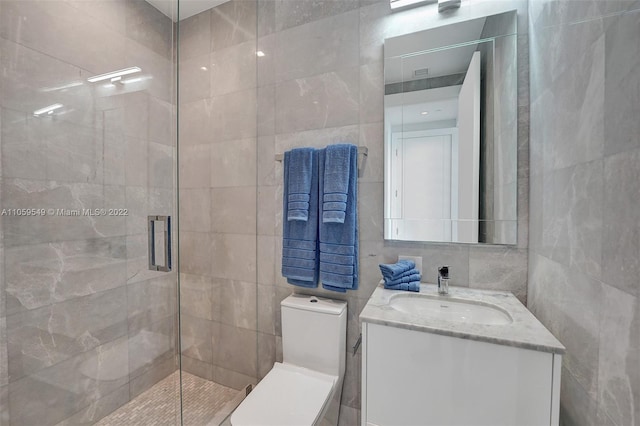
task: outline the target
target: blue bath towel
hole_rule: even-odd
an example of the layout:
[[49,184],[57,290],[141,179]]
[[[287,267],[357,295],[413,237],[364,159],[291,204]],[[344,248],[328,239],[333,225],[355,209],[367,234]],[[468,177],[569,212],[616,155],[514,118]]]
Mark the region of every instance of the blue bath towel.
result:
[[419,292],[420,290],[420,283],[419,281],[415,281],[413,282],[412,282],[389,286],[385,284],[384,289],[396,290],[411,291],[415,292]]
[[[344,212],[344,222],[332,221],[319,221],[320,278],[323,288],[339,292],[358,289],[358,255],[359,251],[358,240],[357,197],[357,146],[348,144],[349,150],[349,167],[348,186],[344,193],[346,208]],[[320,189],[320,194],[329,195],[326,190],[329,182],[326,173],[326,154],[331,146],[319,153]],[[320,217],[324,217],[324,203],[320,203]],[[334,190],[339,187],[331,183],[329,189]],[[332,200],[338,199],[333,194],[327,199]],[[343,201],[328,201],[332,203]]]
[[[319,156],[317,150],[311,150],[312,163],[310,171],[311,179],[310,184],[308,216],[306,221],[298,220],[283,220],[283,242],[282,265],[282,275],[287,278],[288,283],[308,288],[317,287],[319,271],[318,240],[318,200],[319,176],[318,172]],[[287,151],[284,156],[284,188],[290,188],[289,184],[291,167],[290,166],[292,151]],[[287,218],[291,199],[286,189],[283,193],[283,218]]]
[[309,216],[313,167],[314,148],[297,148],[290,151],[289,155],[289,159],[284,166],[287,170],[289,175],[288,179],[288,183],[284,188],[288,195],[288,212],[286,217],[288,221],[307,221]]
[[[336,144],[327,147],[325,153],[325,161],[323,182],[324,186],[324,190],[322,194],[323,205],[322,222],[327,223],[344,223],[346,218],[349,186],[353,168],[357,169],[357,164],[352,162],[351,151],[354,145],[346,144]],[[356,154],[356,161],[357,163],[357,152]]]
[[413,282],[415,281],[420,282],[421,278],[421,275],[415,270],[416,273],[406,276],[391,280],[391,279],[384,278],[385,285],[394,285],[406,283]]
[[415,262],[411,260],[401,260],[394,264],[380,264],[379,267],[384,278],[394,279],[402,275],[402,274],[415,268]]
[[395,280],[409,276],[416,274],[420,274],[420,272],[415,268],[414,268],[407,271],[394,275],[386,276],[386,278],[383,274],[383,278],[386,280],[394,281]]

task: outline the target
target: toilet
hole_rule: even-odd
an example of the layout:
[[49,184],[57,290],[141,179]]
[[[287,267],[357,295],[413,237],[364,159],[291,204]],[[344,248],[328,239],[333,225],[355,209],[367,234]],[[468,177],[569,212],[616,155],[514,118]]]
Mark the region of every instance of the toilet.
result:
[[232,415],[230,421],[233,426],[275,426],[336,425],[337,421],[345,369],[347,304],[346,302],[310,296],[292,294],[281,302],[283,357],[283,363],[276,362],[273,368],[244,400]]

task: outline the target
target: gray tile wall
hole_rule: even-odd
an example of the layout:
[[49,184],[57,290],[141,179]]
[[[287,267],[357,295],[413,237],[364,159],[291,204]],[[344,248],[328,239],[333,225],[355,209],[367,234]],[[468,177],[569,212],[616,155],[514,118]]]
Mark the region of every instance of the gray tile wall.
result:
[[[146,222],[147,214],[174,214],[175,135],[173,95],[173,26],[171,21],[144,1],[122,0],[91,2],[75,1],[2,1],[0,5],[0,128],[1,162],[0,185],[2,208],[128,208],[128,217],[29,217],[1,216],[0,263],[0,424],[56,424],[70,418],[69,423],[93,423],[175,370],[176,275],[147,271]],[[135,65],[142,67],[144,80],[120,86],[87,83],[88,76]],[[64,104],[65,114],[36,118],[32,111],[56,103]],[[78,86],[59,88],[76,81]]]
[[596,0],[576,1],[538,0],[529,3],[531,86],[531,128],[529,292],[529,307],[568,349],[563,361],[561,399],[561,423],[567,425],[631,425],[640,422],[640,284],[638,277],[640,262],[640,185],[640,6],[637,1],[614,1]]
[[[453,285],[511,290],[524,302],[527,296],[528,178],[528,48],[526,1],[485,1],[465,3],[459,10],[447,15],[437,14],[437,6],[431,5],[391,14],[388,1],[368,0],[313,1],[309,0],[258,0],[258,47],[266,56],[258,58],[258,125],[257,163],[258,183],[257,273],[258,287],[258,377],[267,373],[275,360],[281,360],[280,301],[293,291],[347,300],[349,310],[347,348],[358,340],[359,328],[358,315],[380,279],[378,264],[396,261],[399,254],[422,256],[426,280],[435,282],[437,265],[450,264]],[[383,241],[383,43],[385,38],[513,9],[519,9],[519,109],[518,168],[519,228],[518,245],[513,247],[428,244]],[[282,220],[282,164],[274,161],[274,155],[295,147],[306,146],[322,147],[336,142],[348,142],[368,147],[369,152],[359,184],[360,262],[360,288],[345,295],[321,290],[299,290],[287,284],[280,274]],[[349,352],[342,401],[342,424],[357,424],[359,416],[361,353],[352,356]]]
[[187,372],[238,389],[258,379],[256,285],[257,253],[257,217],[259,196],[257,190],[256,99],[256,22],[257,12],[255,0],[233,0],[180,22],[179,30],[180,140],[180,209],[182,365]]

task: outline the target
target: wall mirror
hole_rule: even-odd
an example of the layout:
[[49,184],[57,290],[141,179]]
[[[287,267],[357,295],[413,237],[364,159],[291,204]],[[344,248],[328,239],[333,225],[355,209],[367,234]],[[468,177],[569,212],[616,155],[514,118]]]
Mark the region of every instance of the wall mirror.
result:
[[385,240],[501,244],[517,244],[517,17],[515,11],[498,14],[387,39],[384,46],[385,194]]

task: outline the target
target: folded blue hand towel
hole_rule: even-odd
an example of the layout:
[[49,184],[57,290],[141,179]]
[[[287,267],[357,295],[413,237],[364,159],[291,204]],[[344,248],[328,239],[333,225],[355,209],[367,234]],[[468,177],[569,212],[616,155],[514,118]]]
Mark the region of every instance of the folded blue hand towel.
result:
[[419,292],[420,290],[420,283],[419,281],[415,281],[413,282],[412,282],[389,286],[385,284],[384,289],[396,290],[411,291],[415,292]]
[[420,274],[420,272],[415,268],[412,269],[407,271],[406,271],[400,274],[389,277],[389,279],[393,280],[416,274]]
[[414,268],[407,271],[394,275],[386,275],[388,276],[383,275],[384,280],[392,281],[409,276],[416,274],[420,274],[420,272],[415,268]]
[[309,216],[310,200],[313,170],[313,159],[315,148],[297,148],[289,151],[288,160],[284,166],[288,173],[288,182],[284,188],[288,195],[288,211],[286,217],[288,221],[307,221]]
[[411,260],[405,260],[401,260],[394,264],[380,264],[379,267],[384,278],[394,279],[398,277],[405,272],[409,271],[415,268],[415,262]]
[[411,275],[399,278],[392,280],[386,278],[384,279],[385,283],[385,285],[394,285],[403,283],[407,283],[411,282],[416,281],[420,282],[422,276],[418,273],[416,273]]
[[[341,195],[333,193],[328,194],[326,188],[331,178],[327,178],[327,170],[325,158],[324,152],[319,153],[320,194],[331,195],[325,200],[329,203],[345,203],[344,219],[342,223],[338,221],[319,221],[320,278],[323,288],[339,292],[358,289],[358,255],[359,251],[358,240],[357,201],[357,147],[353,145],[347,145],[349,149],[349,166],[348,186]],[[319,203],[320,211],[320,217],[325,217],[324,203]],[[328,186],[334,190],[338,187],[332,183]]]
[[324,187],[322,194],[323,200],[323,208],[322,221],[325,223],[344,223],[347,212],[347,205],[349,186],[353,168],[357,171],[357,153],[354,162],[351,155],[351,151],[354,145],[348,144],[338,144],[328,146],[325,151],[325,160],[323,181]]
[[[318,163],[318,153],[312,149],[312,163],[310,171],[311,180],[309,190],[308,199],[309,207],[306,221],[300,220],[283,220],[283,228],[282,274],[290,284],[310,288],[317,287],[319,273],[318,238],[318,192],[319,186]],[[300,199],[299,194],[290,194],[285,190],[283,194],[283,217],[288,218],[289,208],[292,204],[297,208]],[[292,151],[287,151],[284,156],[284,188],[292,188],[289,184],[291,169],[290,164]]]

